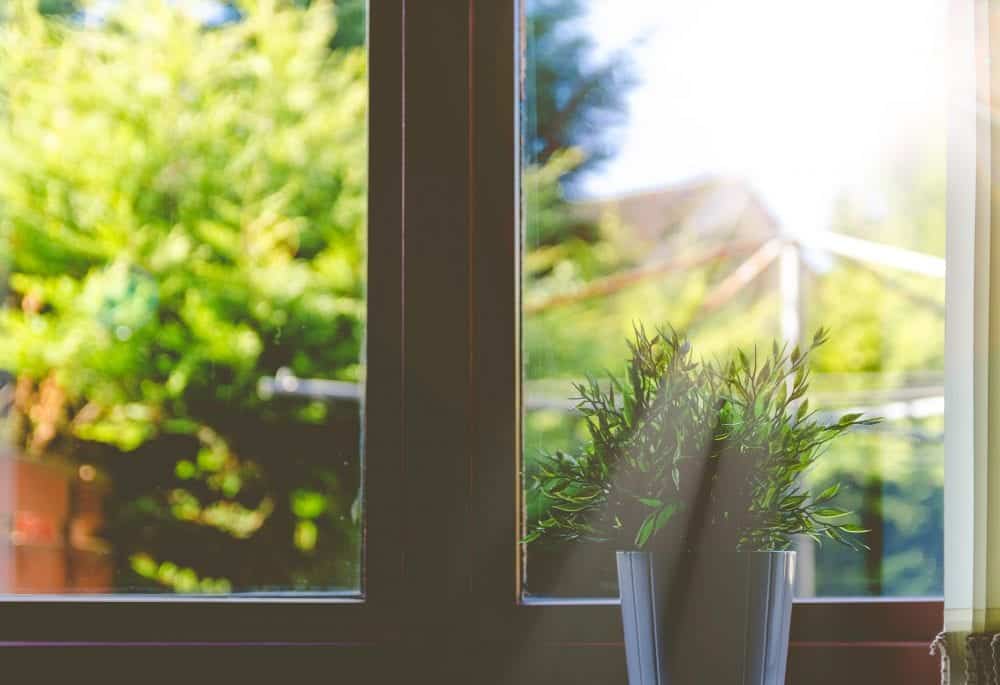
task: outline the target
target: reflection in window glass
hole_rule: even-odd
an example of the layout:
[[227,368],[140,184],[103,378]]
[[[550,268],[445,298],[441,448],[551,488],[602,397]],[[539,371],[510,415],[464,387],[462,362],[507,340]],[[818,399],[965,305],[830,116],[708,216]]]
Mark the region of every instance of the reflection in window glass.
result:
[[361,530],[359,405],[364,318],[367,91],[363,0],[312,3],[309,8],[283,1],[240,4],[125,0],[91,4],[0,2],[0,396],[4,439],[0,451],[0,593],[209,593],[359,590]]
[[[822,325],[831,337],[811,358],[813,408],[822,414],[857,410],[886,420],[837,442],[805,479],[817,487],[841,481],[840,506],[854,511],[854,524],[868,529],[866,551],[799,545],[799,596],[916,596],[942,593],[943,388],[945,197],[944,53],[945,5],[941,0],[741,3],[730,0],[671,1],[533,0],[527,1],[523,290],[525,516],[530,529],[551,507],[533,479],[541,455],[580,449],[587,439],[587,428],[575,410],[573,382],[623,372],[633,325],[669,326],[688,336],[700,358],[725,358],[738,348],[770,350],[772,340],[796,346]],[[532,544],[528,549],[525,588],[530,595],[615,595],[614,554],[601,548]]]

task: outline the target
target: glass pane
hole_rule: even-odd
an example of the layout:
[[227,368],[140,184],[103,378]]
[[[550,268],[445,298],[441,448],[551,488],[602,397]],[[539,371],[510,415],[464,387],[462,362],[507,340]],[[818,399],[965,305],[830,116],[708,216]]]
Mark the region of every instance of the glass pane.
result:
[[305,591],[357,594],[361,577],[360,401],[362,395],[367,174],[365,0],[304,4],[281,0],[232,4],[214,1],[117,0],[89,3],[0,1],[0,356],[3,438],[0,454],[0,593],[165,593],[210,594]]
[[[740,549],[798,549],[799,596],[913,596],[942,594],[942,535],[945,180],[945,2],[941,0],[741,3],[733,0],[667,1],[527,0],[526,101],[523,136],[525,216],[523,266],[524,487],[527,557],[524,585],[527,595],[615,596],[615,550],[645,540],[670,540],[694,505],[685,473],[700,457],[731,465],[725,450],[750,450],[737,430],[764,409],[740,399],[732,379],[745,376],[736,350],[743,350],[758,374],[776,345],[781,369],[795,368],[790,351],[807,349],[821,326],[829,337],[800,364],[812,374],[807,395],[793,398],[794,381],[753,380],[761,388],[783,393],[785,411],[769,415],[790,430],[835,424],[845,412],[884,420],[844,430],[792,484],[785,512],[802,512],[832,484],[841,487],[811,526],[825,544],[811,544],[791,514],[762,519],[767,487],[752,491],[753,499],[720,503],[720,530],[745,514],[755,522],[740,529]],[[669,410],[638,406],[627,368],[637,328],[679,335],[681,350],[654,339],[649,354],[692,361],[695,386]],[[796,454],[769,441],[745,476],[751,483],[776,483],[765,465]],[[699,424],[683,413],[709,396],[741,418],[711,409]],[[663,473],[628,465],[641,452],[670,465]],[[832,522],[848,526],[832,532],[868,547],[852,549],[828,538],[823,529]],[[661,381],[666,371],[653,369],[646,381]],[[651,398],[666,396],[662,386],[648,391]]]

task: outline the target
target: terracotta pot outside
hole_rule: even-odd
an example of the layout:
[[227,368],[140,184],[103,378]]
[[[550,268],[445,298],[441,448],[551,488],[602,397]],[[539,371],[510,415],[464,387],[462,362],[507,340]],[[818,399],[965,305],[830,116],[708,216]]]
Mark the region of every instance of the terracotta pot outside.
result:
[[34,459],[8,452],[0,455],[0,594],[70,594],[80,592],[106,592],[110,590],[113,572],[112,559],[107,545],[97,537],[103,523],[103,484],[82,480],[81,474],[94,479],[93,469],[82,471],[67,461]]

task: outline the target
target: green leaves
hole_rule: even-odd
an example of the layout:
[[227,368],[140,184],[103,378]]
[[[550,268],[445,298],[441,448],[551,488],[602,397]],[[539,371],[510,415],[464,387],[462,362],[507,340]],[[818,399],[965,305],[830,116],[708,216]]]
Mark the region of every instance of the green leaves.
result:
[[537,540],[541,537],[542,534],[541,529],[536,529],[526,535],[521,539],[521,543],[528,544]]
[[829,501],[837,495],[840,489],[841,485],[837,483],[822,491],[819,495],[815,497],[814,501],[818,504]]
[[[365,67],[363,50],[329,51],[333,28],[330,7],[322,2],[305,11],[282,3],[246,9],[244,21],[209,31],[197,31],[185,13],[165,3],[116,3],[115,30],[82,29],[36,16],[28,5],[0,27],[0,215],[5,259],[18,294],[0,317],[0,367],[37,381],[57,371],[73,404],[101,406],[100,421],[74,421],[81,438],[133,449],[160,435],[167,421],[189,418],[187,405],[221,400],[246,411],[255,403],[257,379],[288,363],[298,375],[340,378],[356,373],[360,352],[365,215]],[[121,438],[114,407],[128,403],[154,407],[144,424],[129,418],[127,438]]]
[[854,534],[863,534],[871,532],[870,529],[862,528],[853,524],[846,524],[842,526],[839,526],[839,530],[847,533]]
[[800,422],[804,420],[808,413],[809,407],[809,403],[807,398],[801,402],[796,413],[796,422]]
[[849,516],[850,512],[834,508],[823,508],[821,509],[817,509],[813,511],[813,516],[816,518],[839,518]]
[[[255,530],[256,519],[234,505],[251,501],[272,501],[286,522],[299,517],[296,532],[272,527],[256,553],[268,561],[269,584],[280,579],[270,560],[321,551],[313,568],[290,568],[284,579],[290,586],[312,576],[324,585],[354,582],[326,560],[351,558],[356,527],[346,515],[355,487],[331,474],[351,474],[349,447],[337,459],[305,459],[298,452],[309,442],[299,435],[322,411],[291,401],[261,401],[256,383],[285,365],[297,376],[355,380],[360,375],[367,196],[367,80],[364,48],[331,50],[334,7],[324,1],[297,8],[291,1],[241,5],[242,20],[203,31],[186,11],[170,2],[114,2],[114,17],[102,28],[42,18],[29,1],[0,23],[0,254],[12,286],[0,314],[0,368],[13,373],[37,394],[43,384],[59,382],[59,438],[86,445],[110,462],[141,459],[178,434],[197,437],[206,447],[168,447],[166,459],[175,459],[176,470],[147,464],[144,472],[173,474],[212,504],[195,515],[187,497],[155,516],[157,535],[128,538],[157,545],[174,535],[160,535],[161,526],[207,524],[219,530]],[[246,577],[247,540],[238,554],[204,552],[204,559]],[[248,438],[266,424],[268,437],[287,429],[286,450]],[[153,515],[130,517],[127,524],[145,529]],[[268,472],[268,459],[281,458],[279,479]],[[122,499],[140,499],[146,492],[116,492]],[[347,443],[351,423],[337,424]]]
[[679,505],[675,504],[663,508],[658,511],[648,515],[641,525],[636,535],[635,544],[637,548],[642,549],[653,536],[662,529],[676,512]]
[[327,498],[323,493],[302,489],[296,489],[291,495],[291,509],[295,516],[305,519],[313,519],[317,518],[325,512],[327,507],[328,502]]
[[802,487],[801,474],[816,462],[828,442],[852,427],[874,423],[858,414],[846,414],[830,425],[818,422],[806,396],[809,386],[808,362],[811,351],[826,340],[826,331],[819,330],[805,351],[772,344],[769,357],[739,351],[726,362],[695,362],[688,342],[672,331],[660,330],[651,339],[641,325],[635,327],[624,382],[612,377],[605,385],[592,378],[577,386],[579,410],[590,426],[591,442],[577,455],[558,454],[542,459],[536,486],[550,504],[551,516],[535,525],[529,539],[610,541],[622,548],[645,546],[691,503],[690,499],[698,483],[686,483],[684,473],[728,472],[743,474],[726,480],[707,480],[711,514],[708,535],[726,545],[761,551],[787,549],[797,534],[819,540],[825,537],[854,547],[859,544],[850,538],[868,531],[846,521],[851,513],[829,505],[840,491],[837,483],[815,495]]

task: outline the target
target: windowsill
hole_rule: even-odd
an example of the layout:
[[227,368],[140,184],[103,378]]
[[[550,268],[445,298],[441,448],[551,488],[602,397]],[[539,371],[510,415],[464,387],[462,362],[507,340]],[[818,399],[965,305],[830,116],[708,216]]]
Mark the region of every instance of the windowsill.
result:
[[365,598],[355,592],[337,592],[313,593],[290,592],[244,593],[229,595],[210,595],[206,596],[167,594],[160,595],[146,594],[38,594],[0,595],[0,604],[9,603],[108,603],[131,604],[326,604],[359,605],[365,603]]
[[[928,596],[926,597],[823,597],[795,598],[795,604],[821,605],[836,604],[842,605],[855,604],[875,604],[896,603],[900,604],[925,603],[943,603],[943,596]],[[618,598],[570,598],[535,596],[522,597],[520,606],[616,606],[620,603]]]

